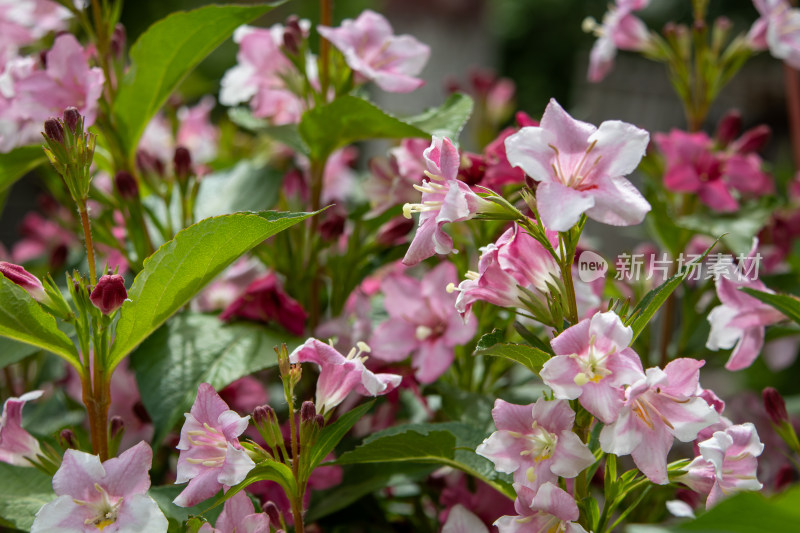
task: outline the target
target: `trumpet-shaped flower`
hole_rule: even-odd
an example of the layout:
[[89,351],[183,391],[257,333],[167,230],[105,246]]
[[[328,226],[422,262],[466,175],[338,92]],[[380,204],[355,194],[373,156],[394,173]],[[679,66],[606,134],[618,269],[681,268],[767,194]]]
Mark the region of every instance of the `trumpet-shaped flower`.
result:
[[542,533],[546,532],[573,533],[586,533],[585,529],[579,524],[573,522],[579,519],[580,513],[574,498],[569,494],[552,483],[544,483],[536,492],[528,487],[514,484],[517,495],[515,506],[518,516],[503,516],[494,523],[500,533]]
[[622,0],[618,0],[603,17],[602,24],[598,24],[594,19],[589,18],[584,21],[584,30],[593,33],[598,37],[590,52],[590,60],[588,78],[590,82],[599,82],[606,76],[613,66],[614,59],[618,50],[639,51],[644,50],[649,42],[649,32],[645,24],[631,12],[644,7],[645,2],[634,2]]
[[268,515],[264,513],[256,513],[252,502],[243,490],[226,500],[222,511],[217,519],[214,528],[208,522],[200,528],[198,533],[270,533],[270,523]]
[[699,370],[705,362],[686,358],[679,358],[669,363],[664,370],[650,367],[639,380],[626,388],[623,406],[616,421],[604,427],[600,435],[600,441],[603,451],[617,455],[631,454],[636,465],[653,483],[664,484],[668,483],[667,468],[667,456],[675,438],[682,442],[689,442],[695,439],[701,430],[717,422],[720,416],[706,401],[697,395],[699,380]]
[[560,277],[560,269],[554,258],[541,244],[515,223],[494,243],[483,247],[479,263],[479,272],[467,272],[467,279],[461,282],[457,289],[459,293],[455,306],[459,313],[466,318],[474,302],[481,300],[503,307],[526,308],[524,300],[530,298],[529,293],[541,296],[542,301],[550,291],[550,287],[556,285]]
[[755,21],[748,34],[748,43],[755,50],[769,49],[772,56],[785,62],[795,68],[800,68],[800,10],[793,8],[787,0],[752,0],[761,17]]
[[8,398],[4,404],[0,424],[0,461],[19,466],[32,466],[31,460],[36,460],[37,455],[41,453],[39,441],[21,427],[22,417],[22,410],[26,402],[38,399],[44,391],[33,391],[24,394],[18,398]]
[[542,221],[547,228],[556,231],[566,231],[577,224],[582,214],[603,223],[621,226],[638,224],[651,209],[649,204],[629,181],[623,177],[636,169],[649,143],[649,133],[630,124],[619,121],[604,121],[599,128],[571,117],[555,100],[551,98],[538,127],[525,127],[506,140],[508,160],[513,165],[521,167],[531,178],[539,182],[536,192],[536,206]]
[[620,318],[612,310],[583,320],[563,332],[550,342],[557,355],[546,362],[541,372],[542,379],[554,392],[556,398],[572,400],[578,398],[582,406],[606,424],[613,423],[622,408],[624,400],[624,386],[639,380],[644,373],[639,356],[629,346],[633,333],[631,327],[624,326]]
[[588,448],[572,430],[576,414],[565,400],[547,401],[541,397],[535,404],[523,405],[510,404],[500,399],[496,400],[492,413],[497,430],[476,448],[476,452],[492,461],[497,471],[513,474],[515,483],[537,490],[548,482],[557,482],[558,477],[573,478],[596,461],[595,457]]
[[465,324],[454,310],[455,296],[447,292],[447,286],[458,280],[455,266],[448,262],[443,262],[419,280],[398,272],[388,275],[381,284],[381,289],[385,296],[384,302],[389,318],[377,326],[370,341],[375,351],[375,357],[388,362],[400,361],[411,355],[416,378],[423,383],[432,383],[449,368],[454,358],[454,348],[467,342],[474,336],[477,326],[474,322]]
[[186,420],[181,430],[180,441],[177,447],[180,452],[178,460],[176,484],[190,482],[175,499],[174,504],[184,507],[190,507],[208,499],[224,487],[230,487],[242,481],[255,464],[240,444],[238,438],[248,426],[249,417],[241,417],[229,408],[209,383],[203,383],[199,386],[197,396],[190,412],[185,414]]
[[737,268],[733,268],[716,279],[717,294],[722,304],[712,309],[707,318],[711,325],[711,329],[706,345],[711,350],[727,349],[734,348],[725,367],[729,370],[739,370],[749,367],[757,357],[764,345],[766,326],[785,319],[784,315],[772,307],[738,289],[745,287],[764,292],[774,293],[755,277],[754,270],[757,259],[756,251],[758,243],[756,242],[748,257]]
[[146,494],[150,486],[149,470],[152,462],[152,449],[143,441],[118,456],[101,463],[98,456],[70,449],[66,451],[61,465],[53,478],[53,489],[58,497],[45,505],[38,511],[31,529],[31,533],[90,533],[104,530],[117,533],[166,532],[168,528],[168,521],[154,500]]
[[345,60],[352,70],[368,80],[374,81],[378,86],[387,91],[403,93],[410,92],[424,85],[424,81],[415,77],[419,74],[425,65],[430,54],[430,48],[413,37],[408,35],[395,36],[391,26],[384,16],[370,10],[365,10],[356,20],[345,19],[339,28],[318,26],[318,32],[344,54]]
[[470,220],[481,211],[492,211],[496,207],[493,203],[480,197],[465,183],[457,179],[460,162],[459,152],[448,138],[434,137],[431,145],[424,153],[427,169],[425,173],[429,179],[413,187],[422,193],[421,204],[405,204],[403,211],[406,218],[411,218],[411,214],[416,212],[420,213],[418,229],[403,260],[404,265],[412,266],[435,254],[447,254],[453,251],[453,242],[451,237],[441,229],[445,223]]
[[337,406],[353,391],[364,396],[377,396],[391,392],[400,384],[401,376],[393,374],[375,374],[366,368],[364,363],[370,350],[366,344],[360,342],[346,357],[331,346],[313,338],[309,339],[291,353],[289,359],[292,364],[308,362],[318,365],[320,373],[317,383],[315,407],[318,413],[328,412]]

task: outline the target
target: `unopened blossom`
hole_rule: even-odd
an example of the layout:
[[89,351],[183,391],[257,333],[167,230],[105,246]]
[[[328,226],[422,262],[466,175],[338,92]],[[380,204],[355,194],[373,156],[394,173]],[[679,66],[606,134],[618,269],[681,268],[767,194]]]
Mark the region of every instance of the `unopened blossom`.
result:
[[454,361],[454,348],[464,344],[474,337],[477,326],[474,321],[463,322],[454,308],[456,296],[447,291],[448,285],[457,282],[457,272],[455,266],[448,262],[443,262],[427,273],[419,280],[397,271],[387,275],[380,285],[385,298],[383,303],[390,317],[376,327],[370,341],[375,357],[387,362],[398,362],[411,355],[416,379],[423,383],[431,383],[444,373]]
[[229,305],[225,309],[218,317],[222,320],[229,320],[237,318],[266,323],[276,321],[289,332],[295,335],[303,335],[307,313],[300,304],[285,292],[275,273],[270,273],[249,284],[243,293]]
[[412,266],[435,254],[447,254],[453,251],[453,242],[451,237],[443,231],[442,226],[446,223],[465,221],[473,218],[481,211],[491,212],[496,208],[495,204],[478,196],[467,184],[457,179],[461,155],[449,139],[435,136],[430,146],[424,153],[427,169],[425,173],[429,180],[423,180],[422,185],[413,186],[423,194],[419,204],[405,204],[403,210],[405,218],[411,218],[412,213],[420,213],[417,231],[403,260],[404,265]]
[[199,533],[270,533],[270,521],[268,515],[262,512],[257,513],[251,500],[243,490],[225,501],[222,511],[216,521],[215,526],[206,523],[199,529]]
[[48,298],[41,282],[37,277],[30,273],[22,266],[0,260],[0,274],[7,279],[25,290],[34,299],[41,302],[45,302]]
[[630,326],[624,326],[619,316],[612,311],[596,314],[590,319],[585,319],[564,331],[550,342],[556,355],[546,362],[540,374],[545,384],[552,388],[556,398],[573,400],[577,398],[583,407],[603,422],[609,424],[615,421],[624,403],[624,386],[629,385],[640,379],[643,373],[640,357],[629,347],[634,333]]
[[107,274],[100,277],[90,296],[90,300],[104,315],[110,315],[120,308],[127,299],[127,293],[124,278],[118,274]]
[[530,299],[530,292],[539,297],[543,304],[551,288],[558,285],[560,278],[560,268],[556,261],[543,245],[515,223],[499,237],[496,243],[489,244],[481,249],[478,272],[467,272],[467,279],[461,282],[457,289],[458,297],[454,306],[466,319],[474,302],[480,300],[502,307],[527,308],[525,300]]
[[747,38],[749,46],[755,50],[762,50],[769,49],[772,56],[785,62],[794,68],[800,68],[800,10],[794,7],[786,0],[753,0],[754,5],[760,14],[760,18],[755,21],[748,34]]
[[651,209],[649,204],[624,176],[631,173],[638,165],[648,145],[649,135],[646,131],[620,121],[604,121],[599,128],[572,117],[552,98],[544,113],[539,127],[526,127],[506,139],[507,158],[512,165],[521,167],[532,179],[539,182],[536,192],[536,206],[542,221],[547,228],[556,231],[566,231],[577,224],[582,214],[603,223],[621,226],[639,224]]
[[390,392],[400,384],[401,376],[393,374],[375,374],[366,368],[364,364],[370,351],[369,346],[361,342],[345,356],[329,345],[310,337],[306,342],[294,350],[290,355],[289,359],[292,364],[308,362],[318,365],[320,373],[317,381],[315,406],[318,413],[329,412],[343,401],[352,391],[364,396],[379,396]]
[[637,17],[633,15],[633,11],[644,8],[647,2],[634,2],[627,0],[618,0],[603,17],[602,24],[598,24],[594,19],[589,18],[584,21],[584,30],[593,33],[598,37],[591,50],[588,78],[592,82],[599,82],[606,76],[613,66],[614,59],[618,50],[637,51],[643,51],[648,47],[650,39],[649,31],[644,23]]
[[53,478],[53,488],[57,498],[43,506],[37,513],[31,528],[31,533],[92,533],[103,530],[118,533],[166,533],[169,523],[157,504],[147,493],[150,486],[149,470],[152,462],[152,449],[143,441],[118,456],[101,463],[98,456],[71,449],[66,451],[61,465]]
[[515,483],[514,487],[517,494],[515,505],[518,516],[503,516],[494,523],[500,533],[548,533],[552,532],[565,533],[586,533],[585,529],[579,524],[574,522],[579,519],[580,514],[577,504],[572,496],[551,482],[547,482],[535,491],[527,487]]
[[751,423],[730,426],[723,431],[716,431],[711,438],[699,443],[700,456],[696,457],[687,467],[687,473],[679,479],[695,491],[708,494],[706,505],[709,509],[725,497],[740,491],[758,491],[763,487],[757,478],[758,462],[756,458],[762,453],[764,446],[759,439],[755,426]]
[[275,31],[281,26],[277,25],[271,29],[241,26],[234,33],[233,39],[239,46],[236,66],[226,72],[221,81],[221,88],[219,98],[221,104],[231,106],[249,102],[254,116],[271,120],[273,124],[279,125],[299,122],[304,106],[302,100],[288,88],[285,80],[287,76],[299,76],[294,67],[280,49],[282,42],[282,31]]
[[557,482],[558,477],[573,478],[595,462],[595,457],[586,445],[572,430],[576,414],[565,400],[554,400],[550,401],[540,398],[535,404],[517,405],[496,399],[492,414],[497,430],[477,447],[476,453],[493,461],[496,471],[513,474],[515,483],[537,490],[547,482]]
[[345,19],[338,28],[318,26],[318,33],[340,50],[350,68],[364,79],[373,81],[385,91],[403,93],[410,92],[422,86],[424,81],[415,77],[420,73],[427,62],[431,48],[409,35],[394,35],[392,27],[386,18],[371,10],[364,10],[356,20]]
[[229,408],[209,383],[203,383],[199,386],[197,396],[190,412],[185,414],[186,420],[181,430],[180,441],[177,447],[180,452],[177,465],[177,484],[189,482],[182,492],[175,498],[174,503],[182,507],[191,507],[211,497],[224,487],[230,487],[244,480],[247,474],[256,465],[241,446],[238,438],[248,426],[249,416],[241,417]]
[[19,466],[33,466],[31,462],[36,460],[41,451],[39,441],[22,427],[22,410],[26,402],[38,399],[44,391],[31,391],[17,398],[8,398],[4,403],[2,415],[0,419],[0,461]]
[[667,467],[667,457],[675,438],[682,442],[690,442],[696,438],[699,431],[717,422],[720,416],[706,401],[697,395],[699,380],[699,370],[706,362],[687,358],[679,358],[669,363],[663,370],[656,367],[647,369],[645,375],[625,389],[624,403],[617,420],[603,428],[600,434],[600,442],[602,450],[619,456],[630,454],[636,465],[654,484],[668,484]]
[[716,279],[716,292],[722,304],[712,309],[707,318],[711,325],[706,347],[713,350],[734,348],[725,367],[729,370],[740,370],[750,366],[762,350],[764,343],[766,326],[785,320],[784,315],[769,305],[743,292],[740,288],[748,288],[769,293],[775,293],[761,281],[756,278],[758,257],[756,253],[759,242],[755,241],[754,246],[748,256],[736,268],[732,267]]

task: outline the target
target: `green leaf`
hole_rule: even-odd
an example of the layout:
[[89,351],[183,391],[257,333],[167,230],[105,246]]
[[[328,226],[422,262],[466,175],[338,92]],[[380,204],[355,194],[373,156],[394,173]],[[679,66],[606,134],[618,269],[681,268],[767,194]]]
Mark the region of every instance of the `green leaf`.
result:
[[151,256],[144,261],[144,268],[136,277],[128,293],[129,299],[120,310],[121,315],[116,327],[116,337],[111,350],[109,365],[112,369],[129,353],[179,309],[188,303],[203,287],[240,256],[273,235],[309,217],[312,213],[289,213],[264,212],[260,213],[237,213],[204,220],[179,232],[174,239],[164,244]]
[[114,105],[113,112],[116,127],[128,155],[132,157],[145,127],[182,80],[212,51],[226,40],[236,28],[270,11],[276,4],[269,5],[263,4],[251,6],[228,5],[224,6],[210,5],[186,12],[176,12],[150,26],[137,40],[130,50],[131,66],[127,74],[121,81]]
[[15,466],[0,462],[0,478],[2,482],[0,486],[0,518],[15,528],[28,531],[33,522],[35,514],[42,506],[55,498],[52,488],[52,479],[45,474],[33,468]]
[[30,145],[16,148],[7,153],[0,153],[0,192],[5,190],[27,173],[46,161],[43,149],[40,145]]
[[155,429],[154,442],[158,443],[176,424],[192,404],[200,384],[206,382],[218,390],[239,378],[277,364],[274,347],[284,342],[294,345],[299,341],[287,334],[280,334],[255,324],[243,323],[224,324],[214,315],[184,313],[177,316],[145,340],[131,356],[131,365],[135,372],[143,403],[151,417]]
[[462,93],[453,93],[440,107],[431,109],[419,115],[405,119],[404,121],[432,135],[447,137],[455,142],[472,113],[474,105],[472,98]]
[[261,165],[249,160],[240,161],[235,167],[228,170],[211,174],[204,177],[201,182],[196,202],[195,212],[198,219],[202,219],[242,211],[260,211],[272,208],[277,202],[284,175],[276,169],[265,165]]
[[693,272],[695,266],[699,268],[700,264],[719,241],[721,236],[702,254],[685,265],[683,271],[677,273],[663,283],[646,294],[629,315],[624,324],[632,327],[633,333],[631,344],[636,340],[655,314],[679,285]]
[[356,407],[340,417],[333,423],[325,427],[321,432],[316,442],[312,448],[309,460],[310,470],[313,470],[330,453],[334,450],[336,446],[347,433],[369,410],[375,404],[374,400]]
[[39,351],[39,347],[13,340],[6,337],[0,337],[0,367],[4,367],[17,362]]
[[228,109],[228,115],[231,121],[241,127],[257,133],[262,133],[286,145],[296,152],[307,155],[309,154],[309,149],[300,135],[296,124],[290,124],[275,126],[270,125],[268,121],[253,116],[249,109],[242,107]]
[[442,464],[454,467],[482,480],[513,500],[516,496],[511,485],[496,472],[490,461],[476,454],[474,450],[486,436],[483,432],[470,425],[455,422],[428,424],[412,424],[390,428],[367,437],[362,444],[353,450],[343,454],[334,464],[388,463],[397,462],[426,463]]
[[506,339],[503,331],[495,329],[490,333],[483,335],[479,341],[474,353],[476,355],[489,355],[497,357],[502,357],[520,363],[538,375],[544,365],[551,357],[548,353],[529,345],[502,342]]
[[284,490],[288,498],[291,500],[292,496],[297,493],[297,485],[292,470],[284,464],[269,459],[256,465],[242,482],[229,489],[222,497],[215,501],[211,508],[218,506],[248,486],[259,481],[273,481],[279,484]]
[[46,312],[26,291],[0,274],[0,335],[21,342],[49,351],[63,358],[77,369],[81,370],[81,365],[77,350],[67,335],[58,328],[54,317]]
[[736,253],[748,252],[752,247],[753,239],[761,230],[774,213],[774,208],[767,206],[759,206],[740,210],[734,215],[693,214],[678,218],[676,224],[681,227],[713,237],[723,235],[722,240],[725,245]]
[[782,294],[775,294],[744,287],[740,289],[755,298],[771,306],[785,315],[796,323],[800,324],[800,300],[797,296]]
[[366,100],[350,95],[345,95],[327,104],[315,107],[307,111],[303,115],[298,128],[300,135],[309,148],[310,158],[321,161],[337,149],[358,141],[376,138],[390,138],[429,137],[428,133],[389,114]]
[[170,530],[183,531],[183,524],[192,516],[202,516],[212,523],[214,523],[223,508],[215,508],[207,512],[203,512],[207,506],[203,504],[188,508],[179,507],[172,502],[185,487],[185,485],[167,485],[165,486],[151,487],[147,493],[158,505],[170,523]]

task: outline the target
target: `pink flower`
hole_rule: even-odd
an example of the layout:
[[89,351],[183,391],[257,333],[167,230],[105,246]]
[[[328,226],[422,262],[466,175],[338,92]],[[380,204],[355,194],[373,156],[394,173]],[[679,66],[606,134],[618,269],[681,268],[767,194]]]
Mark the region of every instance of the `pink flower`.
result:
[[557,231],[567,231],[578,222],[583,213],[593,219],[607,224],[625,226],[640,223],[651,206],[624,176],[632,172],[638,165],[648,145],[649,135],[646,131],[620,121],[605,121],[598,127],[574,119],[552,98],[544,113],[539,127],[526,127],[506,140],[508,159],[512,165],[519,166],[533,179],[540,182],[536,191],[537,208],[542,221],[547,228]]
[[253,258],[243,257],[226,270],[193,300],[192,309],[202,312],[216,311],[227,308],[243,293],[249,285],[266,274],[265,268],[261,262]]
[[88,127],[94,123],[98,108],[98,100],[102,93],[105,79],[101,68],[89,66],[87,54],[75,37],[70,34],[63,34],[56,38],[52,48],[46,55],[46,70],[38,70],[16,83],[15,88],[17,95],[15,103],[23,117],[34,122],[40,123],[53,116],[59,116],[67,107],[74,106],[85,119],[85,126]]
[[268,516],[264,513],[256,513],[252,502],[244,491],[240,491],[225,502],[222,512],[217,519],[214,528],[207,522],[199,529],[199,533],[270,533],[270,524]]
[[19,466],[33,466],[30,461],[37,461],[37,457],[41,452],[39,441],[22,428],[22,410],[25,403],[42,397],[43,391],[33,391],[24,394],[18,398],[9,398],[4,402],[2,417],[0,421],[0,461]]
[[154,500],[146,494],[151,484],[148,472],[152,463],[152,450],[144,441],[116,457],[101,463],[97,456],[71,449],[66,451],[61,465],[53,478],[53,489],[58,497],[45,505],[38,511],[31,529],[31,533],[89,533],[105,529],[119,533],[136,533],[144,531],[158,533],[168,531],[168,521]]
[[439,502],[444,508],[439,514],[439,522],[450,522],[450,515],[459,507],[469,508],[484,525],[491,525],[496,519],[505,514],[513,514],[514,510],[513,502],[486,483],[472,479],[462,472],[456,471],[442,476],[443,481],[446,485],[441,492]]
[[173,502],[182,507],[191,507],[211,497],[224,487],[229,487],[242,482],[255,464],[240,444],[238,438],[247,429],[249,417],[240,417],[221,399],[212,386],[203,382],[199,387],[197,396],[182,428],[179,443],[177,448],[180,452],[177,467],[177,484],[190,482]]
[[456,504],[450,511],[447,519],[442,528],[441,533],[489,533],[488,527],[482,522],[480,518],[471,512],[461,504]]
[[761,170],[761,159],[756,154],[741,149],[742,143],[732,142],[726,151],[715,151],[713,141],[704,132],[688,133],[678,130],[673,130],[668,134],[655,134],[655,141],[666,160],[664,184],[667,189],[678,192],[687,192],[696,193],[701,201],[716,211],[726,212],[735,211],[740,206],[730,191],[734,190],[757,197],[771,192],[773,188],[770,177]]
[[512,184],[520,184],[524,182],[525,173],[521,169],[511,165],[507,158],[506,139],[518,131],[516,128],[507,128],[499,134],[497,138],[487,145],[484,150],[484,158],[485,170],[482,178],[480,182],[481,185],[499,192],[505,185]]
[[415,199],[417,193],[413,188],[414,184],[419,184],[424,176],[425,165],[424,152],[429,145],[425,139],[403,139],[400,145],[389,150],[389,158],[372,158],[369,163],[370,175],[363,187],[372,207],[370,214],[377,215],[396,205],[411,202]]
[[210,114],[216,104],[213,96],[205,96],[193,107],[182,106],[177,113],[179,125],[176,137],[176,145],[185,147],[190,151],[193,163],[206,163],[215,159],[217,152],[220,132],[210,121]]
[[282,28],[277,25],[272,29],[262,29],[243,25],[234,32],[234,41],[239,44],[236,66],[226,72],[221,81],[220,103],[227,106],[233,106],[248,101],[255,117],[267,118],[277,125],[298,123],[305,106],[301,99],[288,88],[284,78],[300,75],[279,48],[282,43]]
[[739,370],[749,367],[759,355],[764,344],[766,326],[779,322],[786,317],[772,307],[738,289],[745,287],[768,293],[775,293],[756,278],[758,270],[757,265],[758,257],[756,253],[758,243],[756,239],[753,248],[747,258],[735,269],[731,266],[728,272],[716,279],[717,294],[722,304],[712,309],[707,318],[711,325],[706,347],[713,350],[734,348],[725,367],[729,370]]
[[394,374],[375,374],[367,369],[364,363],[367,357],[364,353],[369,353],[369,347],[360,342],[357,348],[353,348],[348,355],[344,356],[332,347],[316,339],[309,338],[305,343],[294,350],[290,355],[290,363],[310,362],[318,365],[320,372],[317,383],[315,408],[321,414],[330,411],[338,405],[353,391],[364,396],[376,396],[388,393],[400,384],[401,377]]
[[705,362],[686,358],[680,358],[671,362],[662,370],[656,367],[647,369],[638,381],[626,388],[623,406],[616,421],[604,427],[599,435],[602,450],[619,456],[631,454],[635,464],[653,483],[668,484],[667,467],[667,456],[675,438],[682,442],[689,442],[695,439],[701,430],[717,422],[720,415],[697,394],[700,368]]
[[472,219],[479,212],[493,210],[494,204],[474,193],[468,185],[457,179],[460,160],[459,152],[448,138],[434,137],[431,145],[424,153],[427,166],[426,174],[430,180],[423,180],[422,186],[414,184],[414,188],[422,192],[422,202],[417,204],[405,204],[403,210],[405,218],[411,218],[411,213],[420,212],[419,224],[416,234],[403,260],[404,265],[412,266],[435,254],[447,254],[453,251],[453,242],[451,237],[441,229],[444,224]]
[[318,32],[343,53],[345,60],[352,70],[368,80],[373,81],[385,91],[405,93],[413,91],[423,85],[424,81],[414,77],[418,75],[425,65],[430,54],[430,48],[408,35],[395,36],[391,26],[384,16],[370,10],[365,10],[356,20],[345,19],[339,28],[318,26]]
[[40,280],[35,276],[27,271],[24,267],[4,261],[0,261],[0,275],[22,288],[34,299],[40,302],[45,302],[49,299]]
[[716,431],[711,438],[699,443],[700,454],[687,467],[688,472],[680,480],[694,490],[703,493],[708,493],[707,508],[711,507],[727,496],[740,491],[761,491],[762,485],[757,478],[758,463],[756,458],[762,453],[764,446],[759,439],[755,426],[751,423],[730,426],[723,431]]
[[[46,218],[35,212],[29,212],[23,218],[20,228],[21,239],[15,243],[11,251],[14,261],[18,263],[24,263],[44,257],[54,269],[62,267],[68,253],[68,248],[77,244],[77,240],[74,234],[64,228],[60,222],[71,224],[72,220],[65,220],[57,214]],[[59,221],[52,220],[57,217],[63,219]]]
[[785,62],[795,68],[800,68],[800,10],[793,8],[786,0],[752,0],[761,17],[754,22],[747,36],[749,45],[755,50],[763,50],[768,48],[772,56]]
[[4,59],[1,52],[5,49],[14,52],[19,48],[33,43],[53,31],[61,31],[66,29],[71,15],[69,11],[55,2],[47,0],[34,0],[12,1],[0,1],[0,63]]
[[552,483],[546,482],[536,492],[525,486],[514,485],[518,497],[514,505],[519,516],[505,516],[499,519],[495,523],[501,533],[540,533],[544,532],[587,533],[581,525],[573,522],[579,519],[580,513],[574,498],[569,494]]
[[483,247],[479,262],[479,272],[467,272],[467,279],[461,282],[457,289],[459,293],[455,304],[456,308],[466,319],[474,302],[480,299],[501,307],[527,308],[525,301],[531,297],[523,289],[540,296],[543,305],[552,285],[557,286],[561,270],[552,255],[535,239],[515,223],[512,227],[505,231],[496,242]]
[[573,478],[596,461],[589,449],[572,430],[576,414],[565,400],[547,401],[541,397],[535,404],[517,405],[496,399],[492,414],[497,430],[477,447],[476,453],[493,461],[496,471],[513,474],[514,483],[536,490],[549,482],[557,482],[558,477]]
[[632,11],[645,7],[636,7],[634,3],[618,0],[603,17],[602,25],[598,25],[593,19],[586,19],[584,26],[585,31],[594,33],[598,38],[591,50],[588,78],[592,82],[599,82],[606,76],[611,69],[618,49],[632,51],[641,51],[647,48],[650,39],[649,32],[646,26],[640,19],[633,15]]
[[557,355],[545,363],[540,375],[545,384],[552,388],[556,398],[573,400],[578,398],[582,406],[606,424],[614,423],[624,403],[624,387],[642,378],[643,370],[639,356],[629,347],[632,337],[632,329],[623,325],[621,319],[612,311],[596,314],[590,319],[585,319],[564,331],[550,342]]
[[454,348],[471,340],[475,334],[477,326],[474,322],[464,324],[454,309],[456,296],[447,292],[447,286],[457,280],[457,271],[451,263],[443,262],[430,271],[419,281],[400,272],[394,272],[388,275],[381,284],[381,289],[385,296],[384,305],[390,318],[377,326],[370,340],[376,358],[389,362],[400,361],[411,355],[416,378],[423,383],[432,383],[448,369],[454,358]]
[[284,291],[275,273],[270,273],[247,286],[243,294],[230,304],[218,317],[222,320],[229,320],[235,317],[265,323],[276,321],[290,333],[301,336],[304,330],[307,314],[301,305]]

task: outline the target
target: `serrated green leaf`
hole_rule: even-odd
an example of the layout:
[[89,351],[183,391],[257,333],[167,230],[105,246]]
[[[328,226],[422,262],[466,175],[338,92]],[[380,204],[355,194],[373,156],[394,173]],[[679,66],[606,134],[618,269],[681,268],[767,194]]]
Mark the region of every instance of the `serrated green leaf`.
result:
[[471,97],[462,93],[453,93],[442,105],[415,116],[404,119],[404,121],[432,135],[447,137],[455,142],[459,136],[463,128],[473,112],[474,103]]
[[379,138],[392,138],[397,139],[413,137],[429,137],[428,133],[391,115],[364,99],[349,95],[345,95],[329,103],[312,108],[303,114],[298,129],[301,137],[309,149],[311,159],[321,160],[327,157],[337,149],[361,140]]
[[23,289],[0,274],[0,335],[42,349],[47,350],[63,358],[77,369],[81,370],[81,365],[77,350],[67,335],[58,328],[54,317],[49,314]]
[[27,173],[46,161],[42,146],[38,145],[24,146],[16,148],[7,153],[0,153],[0,192],[4,191]]
[[347,433],[371,408],[375,402],[374,400],[360,405],[341,416],[333,423],[325,427],[321,432],[316,442],[311,450],[308,462],[311,471],[324,460],[326,456],[334,450],[336,446]]
[[273,235],[309,217],[312,213],[289,213],[263,212],[259,213],[239,213],[207,219],[179,232],[174,239],[164,244],[151,256],[144,261],[144,268],[136,277],[128,293],[129,300],[122,306],[108,365],[112,368],[179,309],[188,303],[203,287],[240,256]]
[[131,356],[131,365],[135,372],[142,400],[153,422],[155,430],[154,442],[158,443],[179,421],[192,404],[200,384],[206,382],[219,390],[237,379],[257,371],[278,364],[273,348],[284,342],[295,346],[299,341],[293,337],[270,330],[256,324],[242,323],[225,324],[213,315],[185,313],[177,316],[150,336]]
[[2,482],[0,486],[0,518],[18,529],[29,530],[37,511],[44,505],[56,497],[52,489],[52,478],[33,468],[15,466],[0,462],[0,478]]
[[544,365],[551,357],[548,353],[529,345],[510,343],[503,342],[505,337],[503,332],[495,329],[490,333],[483,335],[479,341],[474,353],[476,355],[489,355],[509,359],[523,365],[537,375],[538,375]]
[[800,300],[796,296],[783,294],[774,294],[756,290],[751,288],[744,287],[739,289],[760,301],[771,306],[785,315],[794,322],[800,324]]
[[226,40],[236,28],[266,13],[282,2],[249,6],[228,5],[222,6],[212,5],[185,12],[176,12],[153,24],[139,37],[130,50],[131,67],[120,83],[113,110],[113,115],[116,128],[129,157],[134,154],[141,136],[146,126],[179,84],[207,55]]

